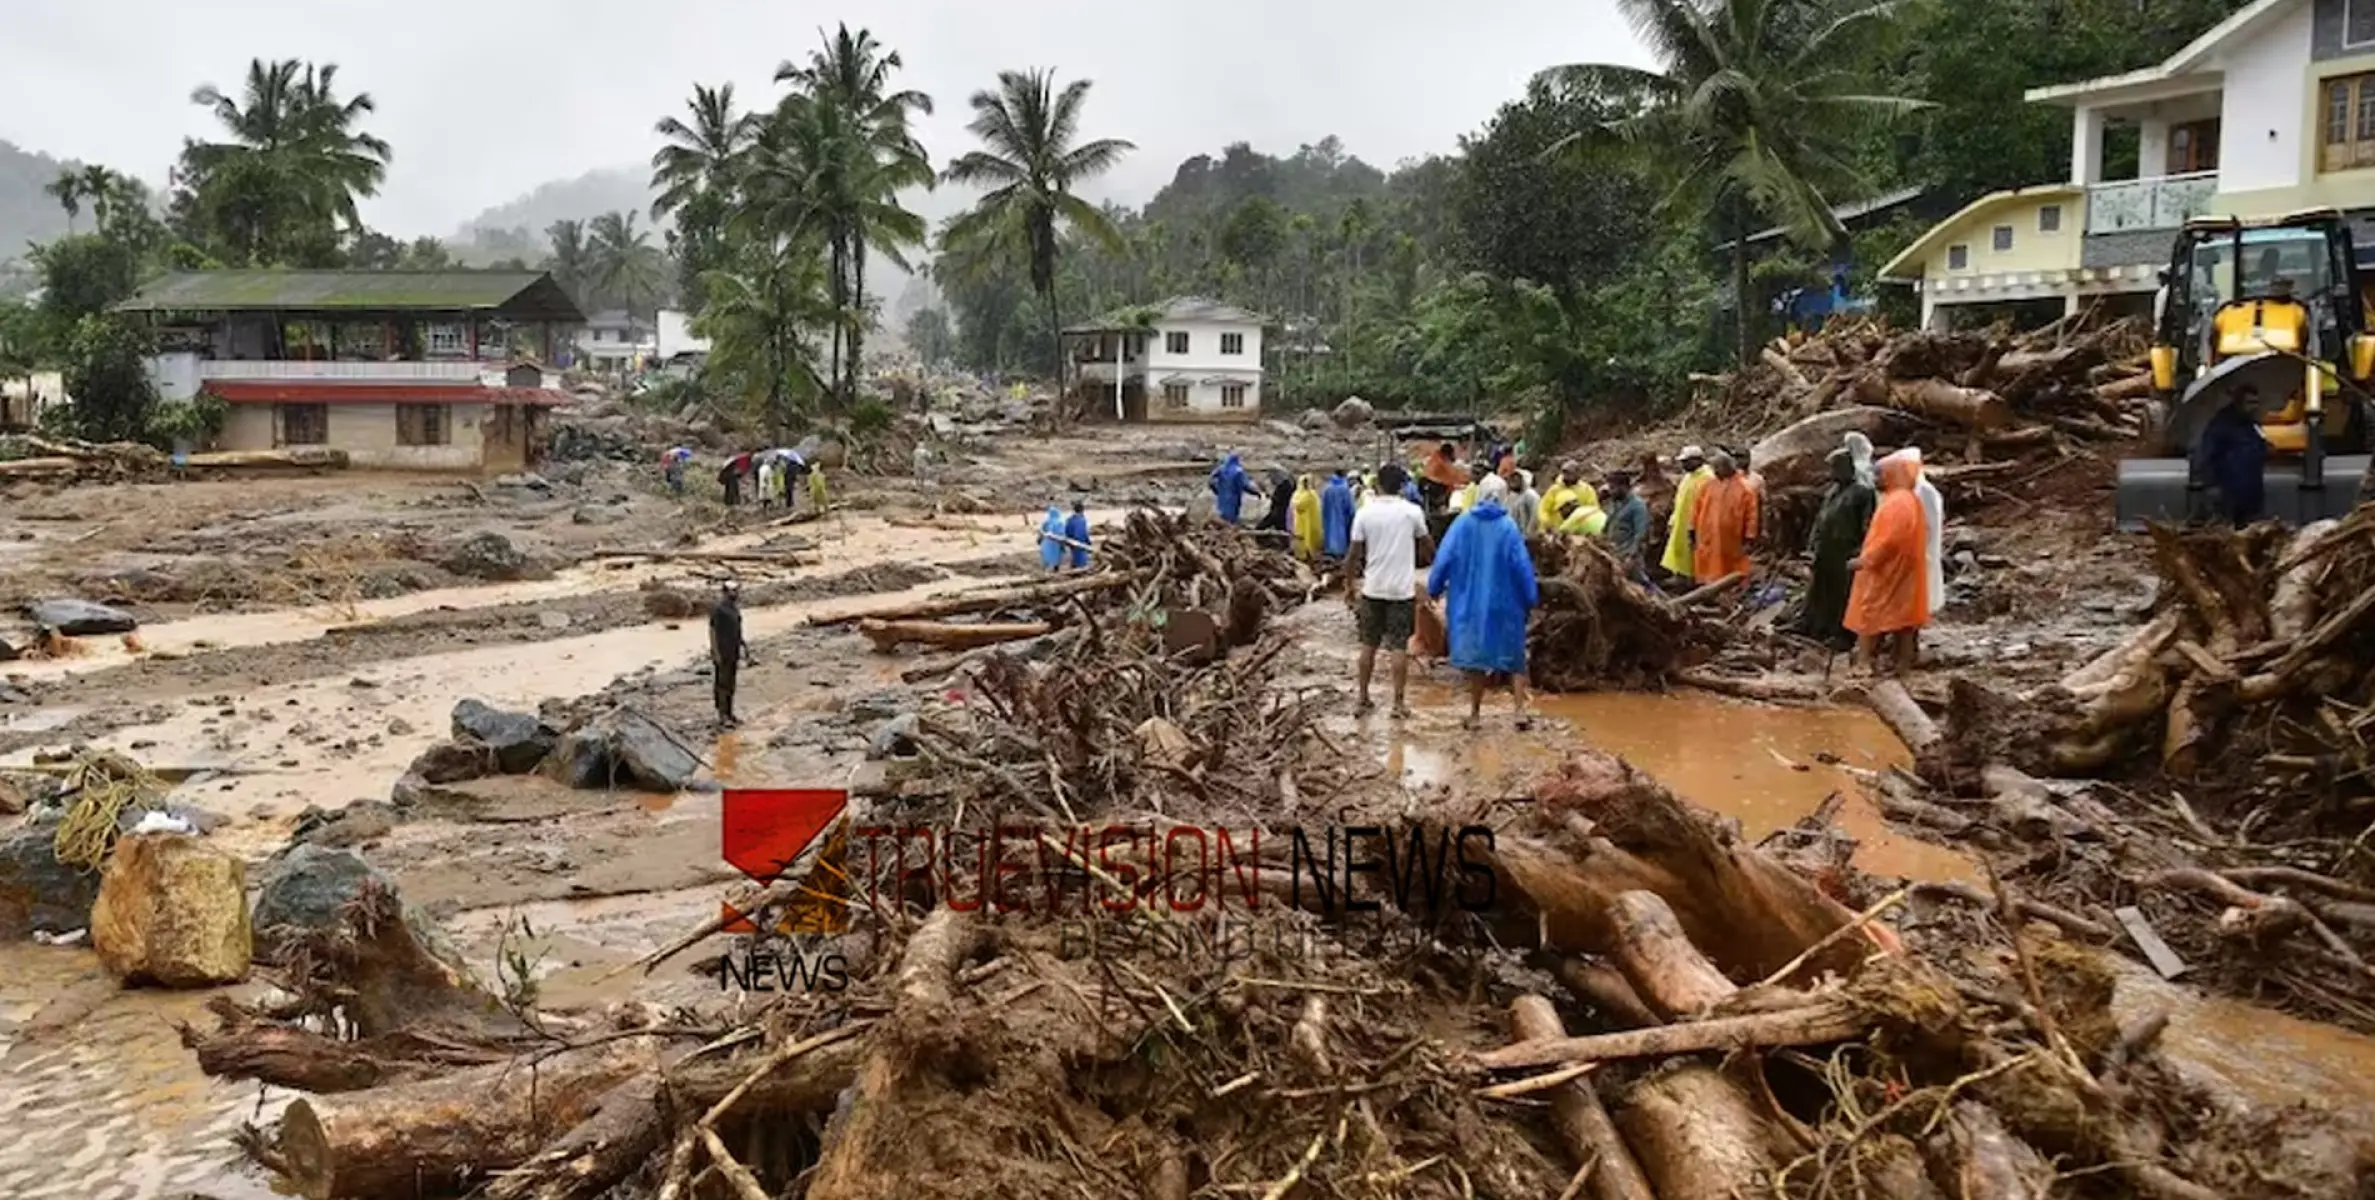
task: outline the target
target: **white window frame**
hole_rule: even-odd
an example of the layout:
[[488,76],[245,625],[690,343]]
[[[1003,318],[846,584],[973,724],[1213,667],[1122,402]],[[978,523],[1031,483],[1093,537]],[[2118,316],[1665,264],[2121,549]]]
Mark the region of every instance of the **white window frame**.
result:
[[1185,355],[1191,352],[1192,343],[1189,331],[1175,330],[1165,332],[1165,353],[1175,355]]
[[1220,353],[1225,356],[1240,356],[1244,354],[1245,335],[1241,333],[1221,333],[1220,338]]
[[[427,355],[465,355],[469,350],[467,327],[460,323],[440,323],[427,325],[423,335],[423,349]],[[451,343],[441,346],[441,341]]]

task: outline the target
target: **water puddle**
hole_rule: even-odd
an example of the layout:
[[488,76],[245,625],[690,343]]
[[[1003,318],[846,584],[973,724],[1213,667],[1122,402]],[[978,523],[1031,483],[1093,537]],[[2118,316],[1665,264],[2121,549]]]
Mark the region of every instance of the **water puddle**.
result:
[[1522,790],[1529,779],[1556,768],[1571,748],[1581,744],[1618,755],[1697,805],[1736,818],[1751,841],[1805,818],[1835,792],[1843,797],[1836,824],[1859,842],[1855,863],[1871,873],[1923,880],[1977,880],[1980,873],[1971,861],[1949,848],[1904,835],[1888,825],[1844,766],[1874,771],[1909,763],[1911,756],[1878,718],[1859,708],[1762,706],[1689,690],[1663,694],[1536,695],[1536,716],[1565,722],[1571,733],[1546,720],[1524,734],[1513,729],[1506,695],[1488,696],[1483,731],[1436,730],[1442,717],[1465,714],[1465,697],[1448,688],[1413,685],[1412,698],[1422,711],[1416,727],[1389,745],[1387,767],[1411,784],[1466,783]]

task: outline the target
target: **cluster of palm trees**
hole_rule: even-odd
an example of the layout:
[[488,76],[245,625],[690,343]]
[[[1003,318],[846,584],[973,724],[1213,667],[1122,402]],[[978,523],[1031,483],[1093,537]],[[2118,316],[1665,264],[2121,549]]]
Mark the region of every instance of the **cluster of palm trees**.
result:
[[134,212],[146,213],[149,197],[146,186],[136,179],[101,165],[92,164],[62,170],[55,179],[44,187],[44,192],[57,201],[67,214],[69,235],[74,232],[74,223],[87,204],[100,228],[108,228],[117,217]]
[[225,131],[222,141],[186,141],[175,173],[175,216],[189,232],[200,234],[218,258],[240,265],[309,264],[336,259],[342,235],[362,228],[356,205],[358,198],[374,195],[384,181],[391,155],[389,144],[359,127],[376,106],[368,92],[339,97],[336,65],[252,59],[237,97],[209,83],[193,91],[192,102],[209,109]]
[[[896,86],[902,59],[864,30],[843,25],[803,62],[782,62],[774,78],[788,90],[771,110],[740,108],[731,85],[696,86],[683,117],[668,117],[656,129],[667,142],[654,156],[655,215],[674,216],[673,248],[691,279],[686,290],[714,347],[712,366],[766,399],[771,417],[782,422],[795,402],[820,392],[838,407],[855,397],[864,342],[876,315],[864,289],[868,255],[877,253],[902,267],[929,239],[925,221],[901,203],[902,192],[944,181],[986,188],[978,204],[943,230],[941,248],[988,268],[1024,266],[1052,316],[1059,227],[1110,240],[1113,230],[1101,213],[1074,194],[1076,184],[1112,166],[1131,147],[1126,142],[1078,140],[1086,80],[1058,89],[1048,72],[1003,72],[996,88],[972,96],[972,130],[984,144],[937,173],[914,131],[914,119],[933,111],[930,96]],[[825,343],[821,373],[808,344],[820,332]]]
[[665,255],[650,240],[648,227],[639,227],[636,211],[615,211],[595,217],[592,221],[560,220],[548,227],[549,254],[544,267],[588,312],[619,308],[638,315],[649,315],[659,307],[668,283],[665,277]]

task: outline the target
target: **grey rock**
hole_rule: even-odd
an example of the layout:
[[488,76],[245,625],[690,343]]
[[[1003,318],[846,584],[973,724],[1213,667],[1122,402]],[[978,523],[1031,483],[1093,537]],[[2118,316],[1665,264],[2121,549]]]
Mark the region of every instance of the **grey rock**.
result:
[[[259,960],[273,962],[285,953],[295,936],[311,931],[329,931],[340,927],[347,906],[361,896],[366,885],[396,893],[394,882],[349,850],[306,842],[290,847],[265,862],[258,873],[258,894],[251,921]],[[417,940],[434,954],[459,969],[464,960],[432,920],[414,905],[400,902],[404,918]]]
[[54,852],[57,814],[55,809],[36,810],[37,817],[0,839],[0,942],[24,941],[36,930],[59,933],[87,927],[100,885],[100,872],[81,870],[58,861]]
[[513,581],[534,577],[539,571],[535,562],[500,532],[482,531],[466,537],[449,549],[440,565],[457,575],[484,580]]
[[1371,423],[1375,417],[1374,407],[1358,396],[1352,396],[1339,403],[1334,409],[1331,415],[1335,423],[1342,428],[1350,429]]
[[700,770],[700,762],[668,732],[638,713],[623,709],[602,714],[561,735],[541,771],[570,787],[586,789],[624,786],[671,792],[684,788]]
[[399,814],[389,803],[370,800],[357,800],[337,810],[310,808],[300,815],[292,832],[292,841],[332,847],[351,847],[374,841],[391,833]]
[[61,598],[36,601],[25,605],[24,611],[35,624],[55,629],[66,636],[86,636],[128,633],[138,628],[138,620],[132,614],[110,606],[82,600]]
[[870,735],[866,752],[868,759],[875,760],[912,755],[917,752],[915,737],[919,724],[918,716],[911,712],[895,716],[879,724]]
[[858,695],[846,703],[845,712],[855,722],[877,722],[890,719],[910,710],[913,698],[898,690],[879,690]]
[[557,732],[534,715],[497,709],[473,698],[465,698],[456,704],[451,717],[451,728],[455,738],[473,740],[491,749],[496,759],[496,769],[508,774],[529,773],[552,750],[557,740]]
[[545,610],[538,613],[538,624],[545,629],[560,630],[569,628],[574,622],[570,614],[556,610]]
[[1297,424],[1302,430],[1313,432],[1322,431],[1329,427],[1331,418],[1327,413],[1314,409],[1303,412],[1297,419]]
[[572,513],[572,524],[589,526],[614,524],[626,519],[628,514],[621,508],[609,505],[580,505]]
[[439,742],[417,756],[406,769],[406,776],[437,784],[467,781],[498,773],[500,769],[495,749],[465,736]]

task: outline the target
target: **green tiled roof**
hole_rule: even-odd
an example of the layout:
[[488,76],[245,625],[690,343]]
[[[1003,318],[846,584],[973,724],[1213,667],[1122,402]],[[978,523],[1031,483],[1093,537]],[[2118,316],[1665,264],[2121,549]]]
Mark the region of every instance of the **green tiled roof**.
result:
[[189,312],[255,310],[512,310],[541,319],[582,321],[582,315],[547,273],[499,271],[357,271],[238,269],[181,272],[164,275],[140,287],[132,298],[116,306],[122,312]]

